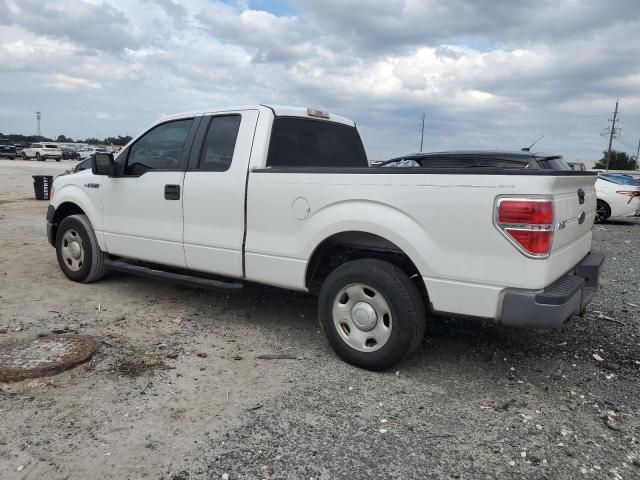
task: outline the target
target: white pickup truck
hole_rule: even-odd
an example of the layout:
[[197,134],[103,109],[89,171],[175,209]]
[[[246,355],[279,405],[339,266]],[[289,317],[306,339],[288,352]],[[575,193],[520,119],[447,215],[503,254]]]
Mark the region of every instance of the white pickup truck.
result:
[[332,347],[344,360],[368,369],[389,368],[418,346],[424,335],[427,314],[477,317],[512,326],[554,328],[583,311],[597,289],[603,255],[589,252],[596,206],[595,175],[587,172],[486,168],[370,168],[355,123],[340,116],[304,108],[262,105],[182,114],[161,119],[131,141],[115,158],[110,154],[96,154],[92,169],[56,178],[47,217],[48,241],[56,248],[59,265],[68,278],[80,282],[96,281],[109,269],[177,281],[204,288],[238,289],[247,281],[318,294],[319,319]]

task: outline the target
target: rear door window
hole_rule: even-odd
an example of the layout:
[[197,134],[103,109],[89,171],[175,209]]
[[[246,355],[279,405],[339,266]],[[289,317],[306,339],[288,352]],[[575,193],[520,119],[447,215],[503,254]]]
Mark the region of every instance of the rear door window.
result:
[[231,164],[241,120],[241,115],[228,115],[224,116],[213,117],[209,125],[200,157],[198,169],[208,171],[224,171],[228,170]]
[[355,127],[333,122],[301,118],[280,117],[274,120],[268,157],[266,166],[282,167],[368,167],[368,161],[358,132]]

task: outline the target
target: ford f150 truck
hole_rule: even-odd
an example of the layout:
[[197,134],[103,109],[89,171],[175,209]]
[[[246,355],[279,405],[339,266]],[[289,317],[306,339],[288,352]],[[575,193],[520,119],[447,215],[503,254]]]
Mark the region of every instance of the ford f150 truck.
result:
[[305,108],[263,105],[182,114],[163,118],[134,138],[117,156],[97,152],[91,169],[56,178],[47,217],[48,241],[56,248],[59,265],[69,279],[80,282],[94,282],[110,269],[181,282],[200,287],[238,289],[247,281],[318,294],[318,319],[333,349],[345,360],[368,369],[389,368],[422,343],[427,314],[478,317],[513,326],[553,329],[583,311],[597,289],[603,255],[589,252],[596,206],[595,175],[587,172],[483,168],[370,168],[356,125],[343,117]]

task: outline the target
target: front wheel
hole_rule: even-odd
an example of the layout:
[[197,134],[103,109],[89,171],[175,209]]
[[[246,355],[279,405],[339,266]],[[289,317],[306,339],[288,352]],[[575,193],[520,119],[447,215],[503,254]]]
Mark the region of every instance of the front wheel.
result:
[[100,249],[94,232],[87,215],[72,215],[65,218],[59,225],[56,236],[56,251],[59,264],[64,274],[70,279],[77,282],[88,283],[98,280],[103,276],[106,270],[104,263],[106,256]]
[[27,156],[26,153],[22,152],[22,154],[21,155],[23,160],[27,160]]
[[602,200],[597,200],[595,223],[601,223],[605,221],[609,218],[611,214],[611,210],[608,204]]
[[372,370],[383,370],[391,367],[417,348],[424,336],[426,321],[424,306],[420,293],[414,284],[402,270],[393,264],[375,259],[360,259],[345,263],[332,272],[323,283],[319,297],[319,320],[331,346],[342,359],[356,366]]
[[36,153],[36,159],[37,161],[41,161],[41,157],[40,153]]

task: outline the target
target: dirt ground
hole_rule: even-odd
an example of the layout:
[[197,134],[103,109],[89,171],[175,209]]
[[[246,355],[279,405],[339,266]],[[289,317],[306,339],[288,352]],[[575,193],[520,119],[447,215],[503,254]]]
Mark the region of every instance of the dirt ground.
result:
[[[517,330],[471,321],[433,319],[420,350],[391,372],[372,373],[349,366],[335,357],[317,326],[315,298],[254,285],[232,294],[201,291],[116,273],[90,285],[72,283],[63,276],[45,234],[46,202],[34,201],[31,174],[59,173],[74,162],[46,163],[0,160],[0,343],[42,335],[76,333],[93,336],[100,346],[91,361],[70,371],[52,377],[0,385],[0,479],[215,479],[534,478],[640,478],[640,219],[613,221],[594,228],[594,249],[607,253],[601,288],[584,318],[575,318],[558,332]],[[290,354],[290,359],[263,359],[260,354]]]

